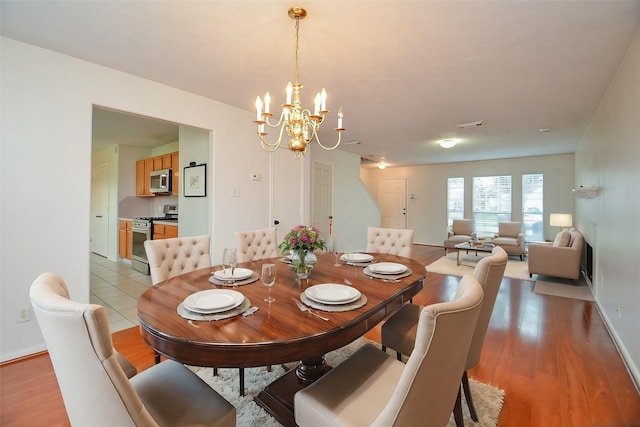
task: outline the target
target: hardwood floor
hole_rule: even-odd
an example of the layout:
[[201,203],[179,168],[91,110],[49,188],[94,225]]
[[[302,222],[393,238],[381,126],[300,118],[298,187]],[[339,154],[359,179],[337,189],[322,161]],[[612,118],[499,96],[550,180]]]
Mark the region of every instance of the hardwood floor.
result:
[[[640,397],[597,310],[595,303],[535,294],[531,291],[531,282],[505,278],[495,305],[480,364],[468,373],[471,377],[504,389],[506,396],[497,427],[557,426],[568,427],[640,427]],[[1,366],[0,426],[69,426],[68,421],[49,358],[44,354]],[[141,371],[153,364],[153,352],[141,341],[137,327],[113,333],[114,346]],[[451,298],[459,281],[458,277],[428,274],[424,289],[413,301],[423,305]],[[426,246],[414,246],[413,258],[427,265],[442,256],[444,250]],[[368,338],[379,341],[379,326],[367,334]]]

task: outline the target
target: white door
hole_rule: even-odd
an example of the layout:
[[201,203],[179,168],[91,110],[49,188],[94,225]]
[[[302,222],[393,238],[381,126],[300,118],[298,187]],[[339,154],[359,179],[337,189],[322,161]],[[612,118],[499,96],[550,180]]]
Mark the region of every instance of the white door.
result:
[[380,180],[378,186],[378,200],[381,211],[381,227],[386,228],[407,229],[407,211],[406,178],[399,178],[397,179]]
[[284,149],[280,149],[270,155],[271,169],[271,178],[272,180],[270,192],[271,216],[272,225],[277,228],[277,238],[280,243],[284,237],[291,229],[297,225],[304,224],[303,212],[304,178],[304,166],[303,159],[295,159],[292,153],[288,150]]
[[312,195],[312,225],[319,228],[321,237],[328,242],[332,234],[331,230],[333,210],[332,202],[333,198],[333,188],[332,184],[333,172],[333,165],[320,162],[313,162]]
[[91,203],[92,207],[91,212],[92,217],[91,224],[91,251],[102,256],[108,257],[109,247],[109,165],[98,166],[92,169],[92,188]]

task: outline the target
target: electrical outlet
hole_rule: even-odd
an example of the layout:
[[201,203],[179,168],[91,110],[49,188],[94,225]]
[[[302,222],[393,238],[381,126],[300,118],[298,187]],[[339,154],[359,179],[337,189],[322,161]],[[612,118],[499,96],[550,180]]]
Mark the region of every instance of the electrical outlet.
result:
[[17,321],[18,323],[30,321],[30,306],[26,306],[18,307],[17,310]]

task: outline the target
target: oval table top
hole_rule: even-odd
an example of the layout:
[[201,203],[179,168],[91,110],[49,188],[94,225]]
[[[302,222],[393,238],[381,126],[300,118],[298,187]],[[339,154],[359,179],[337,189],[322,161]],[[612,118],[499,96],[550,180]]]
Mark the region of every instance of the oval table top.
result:
[[[276,263],[277,279],[270,293],[277,300],[269,305],[265,300],[268,290],[259,279],[252,283],[235,287],[214,285],[208,279],[220,266],[198,270],[172,278],[151,287],[139,298],[138,311],[141,334],[145,342],[162,355],[179,362],[196,366],[227,367],[247,367],[262,366],[301,360],[319,360],[326,353],[346,345],[361,336],[395,311],[421,290],[426,272],[423,265],[411,259],[387,254],[372,254],[375,262],[393,262],[405,265],[411,269],[411,274],[397,281],[386,281],[366,275],[361,267],[347,265],[342,262],[340,267],[334,266],[334,255],[330,253],[318,254],[318,261],[312,270],[308,279],[297,279],[290,266],[279,258],[268,259],[240,264],[240,267],[248,268],[259,274],[263,263]],[[215,288],[234,289],[250,300],[252,306],[260,307],[256,313],[246,317],[239,315],[222,320],[202,321],[188,320],[178,315],[177,308],[188,296],[196,292]],[[300,299],[300,294],[310,286],[327,283],[345,284],[345,279],[368,299],[366,305],[355,310],[340,312],[315,311],[330,320],[324,321],[298,309],[291,297]]]

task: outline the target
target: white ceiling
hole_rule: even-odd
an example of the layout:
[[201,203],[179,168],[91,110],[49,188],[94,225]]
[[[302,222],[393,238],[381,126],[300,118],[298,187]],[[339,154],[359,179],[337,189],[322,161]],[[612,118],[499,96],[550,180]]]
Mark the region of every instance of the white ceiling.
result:
[[[1,35],[119,70],[253,111],[256,96],[270,90],[274,106],[284,102],[284,85],[295,78],[294,56],[295,22],[286,14],[291,5],[305,6],[309,15],[300,24],[300,82],[304,84],[302,104],[312,108],[315,91],[326,87],[330,112],[322,137],[326,146],[333,141],[337,107],[344,107],[344,140],[361,142],[340,147],[365,157],[384,157],[392,166],[567,153],[573,153],[640,25],[640,1],[599,0],[595,1],[532,0],[516,1],[369,1],[363,0],[285,1],[278,0],[142,1],[23,1],[1,0]],[[93,132],[96,138],[105,141],[118,126],[109,122],[104,111]],[[434,141],[447,137],[463,138],[463,142],[450,150],[441,149]],[[482,120],[483,127],[459,130],[457,123]],[[145,123],[156,141],[170,139]],[[552,132],[542,133],[540,128],[551,128]]]

